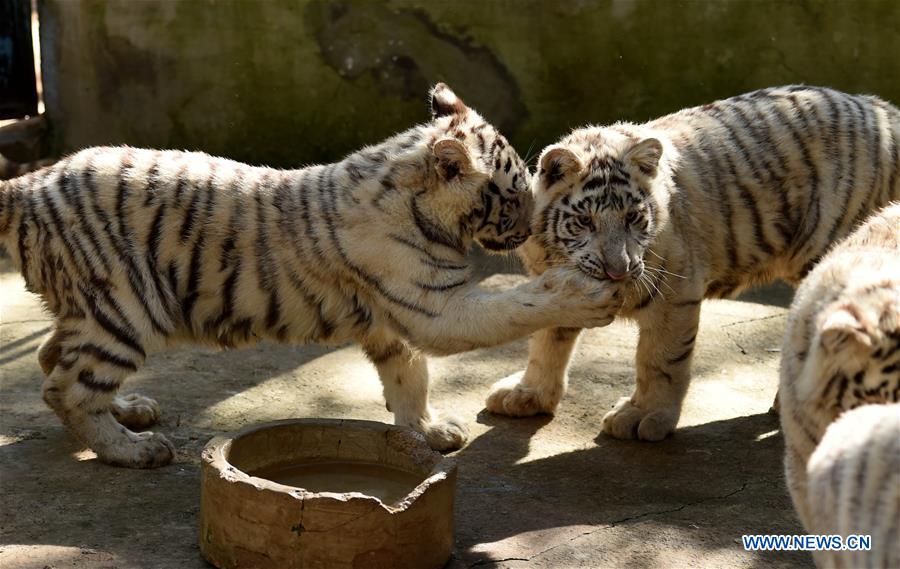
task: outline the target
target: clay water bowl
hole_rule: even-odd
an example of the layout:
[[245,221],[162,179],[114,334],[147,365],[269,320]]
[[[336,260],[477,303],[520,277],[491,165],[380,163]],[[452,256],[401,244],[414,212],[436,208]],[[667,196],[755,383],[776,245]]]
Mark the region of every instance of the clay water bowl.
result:
[[201,481],[200,548],[204,558],[221,569],[367,568],[442,567],[450,557],[453,541],[453,509],[457,468],[454,460],[431,450],[421,435],[404,428],[368,421],[301,419],[269,423],[247,428],[232,436],[214,437],[202,452]]

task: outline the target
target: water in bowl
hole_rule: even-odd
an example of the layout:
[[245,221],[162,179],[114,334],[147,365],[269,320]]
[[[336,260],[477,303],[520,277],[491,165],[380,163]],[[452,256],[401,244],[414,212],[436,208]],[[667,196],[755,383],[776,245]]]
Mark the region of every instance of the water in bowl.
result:
[[339,493],[356,492],[379,498],[384,504],[392,504],[398,502],[413,490],[425,477],[382,464],[359,461],[307,461],[298,463],[280,464],[265,467],[248,473],[253,476],[270,480],[285,485],[304,489],[311,492],[332,492]]

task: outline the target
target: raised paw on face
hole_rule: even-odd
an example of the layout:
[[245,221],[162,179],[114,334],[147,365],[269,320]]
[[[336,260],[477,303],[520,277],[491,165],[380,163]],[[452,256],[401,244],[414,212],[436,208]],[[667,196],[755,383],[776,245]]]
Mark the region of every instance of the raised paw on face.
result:
[[645,441],[661,441],[675,430],[678,418],[677,410],[645,410],[635,405],[631,398],[625,397],[620,399],[614,408],[603,417],[601,425],[602,432],[619,439],[637,439]]
[[610,280],[599,280],[586,275],[578,270],[563,268],[555,268],[547,271],[539,277],[545,291],[553,296],[553,306],[558,314],[553,325],[576,328],[588,328],[606,326],[612,322],[621,304],[620,295],[621,284]]

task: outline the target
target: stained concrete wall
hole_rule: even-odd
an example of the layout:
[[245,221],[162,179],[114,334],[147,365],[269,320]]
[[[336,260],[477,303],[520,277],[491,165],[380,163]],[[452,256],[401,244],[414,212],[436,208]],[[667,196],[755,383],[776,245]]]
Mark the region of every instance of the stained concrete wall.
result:
[[150,147],[198,149],[255,163],[286,166],[329,160],[426,118],[425,91],[435,80],[447,81],[472,105],[505,130],[522,153],[534,151],[574,126],[625,119],[643,120],[687,106],[765,86],[795,82],[830,85],[847,91],[875,93],[899,104],[900,1],[800,1],[530,0],[380,1],[322,0],[42,0],[41,9],[47,112],[53,126],[53,142],[58,153],[98,144],[121,143]]

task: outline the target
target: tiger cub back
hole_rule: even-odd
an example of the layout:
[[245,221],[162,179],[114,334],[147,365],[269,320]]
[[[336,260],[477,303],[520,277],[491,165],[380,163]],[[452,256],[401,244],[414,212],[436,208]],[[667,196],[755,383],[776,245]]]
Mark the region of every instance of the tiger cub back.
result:
[[[801,520],[810,532],[831,534],[847,532],[864,533],[859,525],[874,511],[893,514],[876,516],[865,529],[879,534],[898,527],[896,492],[881,491],[894,475],[884,468],[885,461],[896,460],[897,452],[890,440],[898,441],[900,421],[896,405],[883,405],[900,400],[900,203],[895,203],[869,218],[864,225],[833,249],[802,283],[792,306],[783,346],[780,389],[782,426],[786,445],[785,466],[789,489]],[[836,504],[826,516],[823,495]],[[893,447],[894,457],[878,457],[878,447],[888,453]],[[875,416],[883,418],[884,424],[875,429]]]

